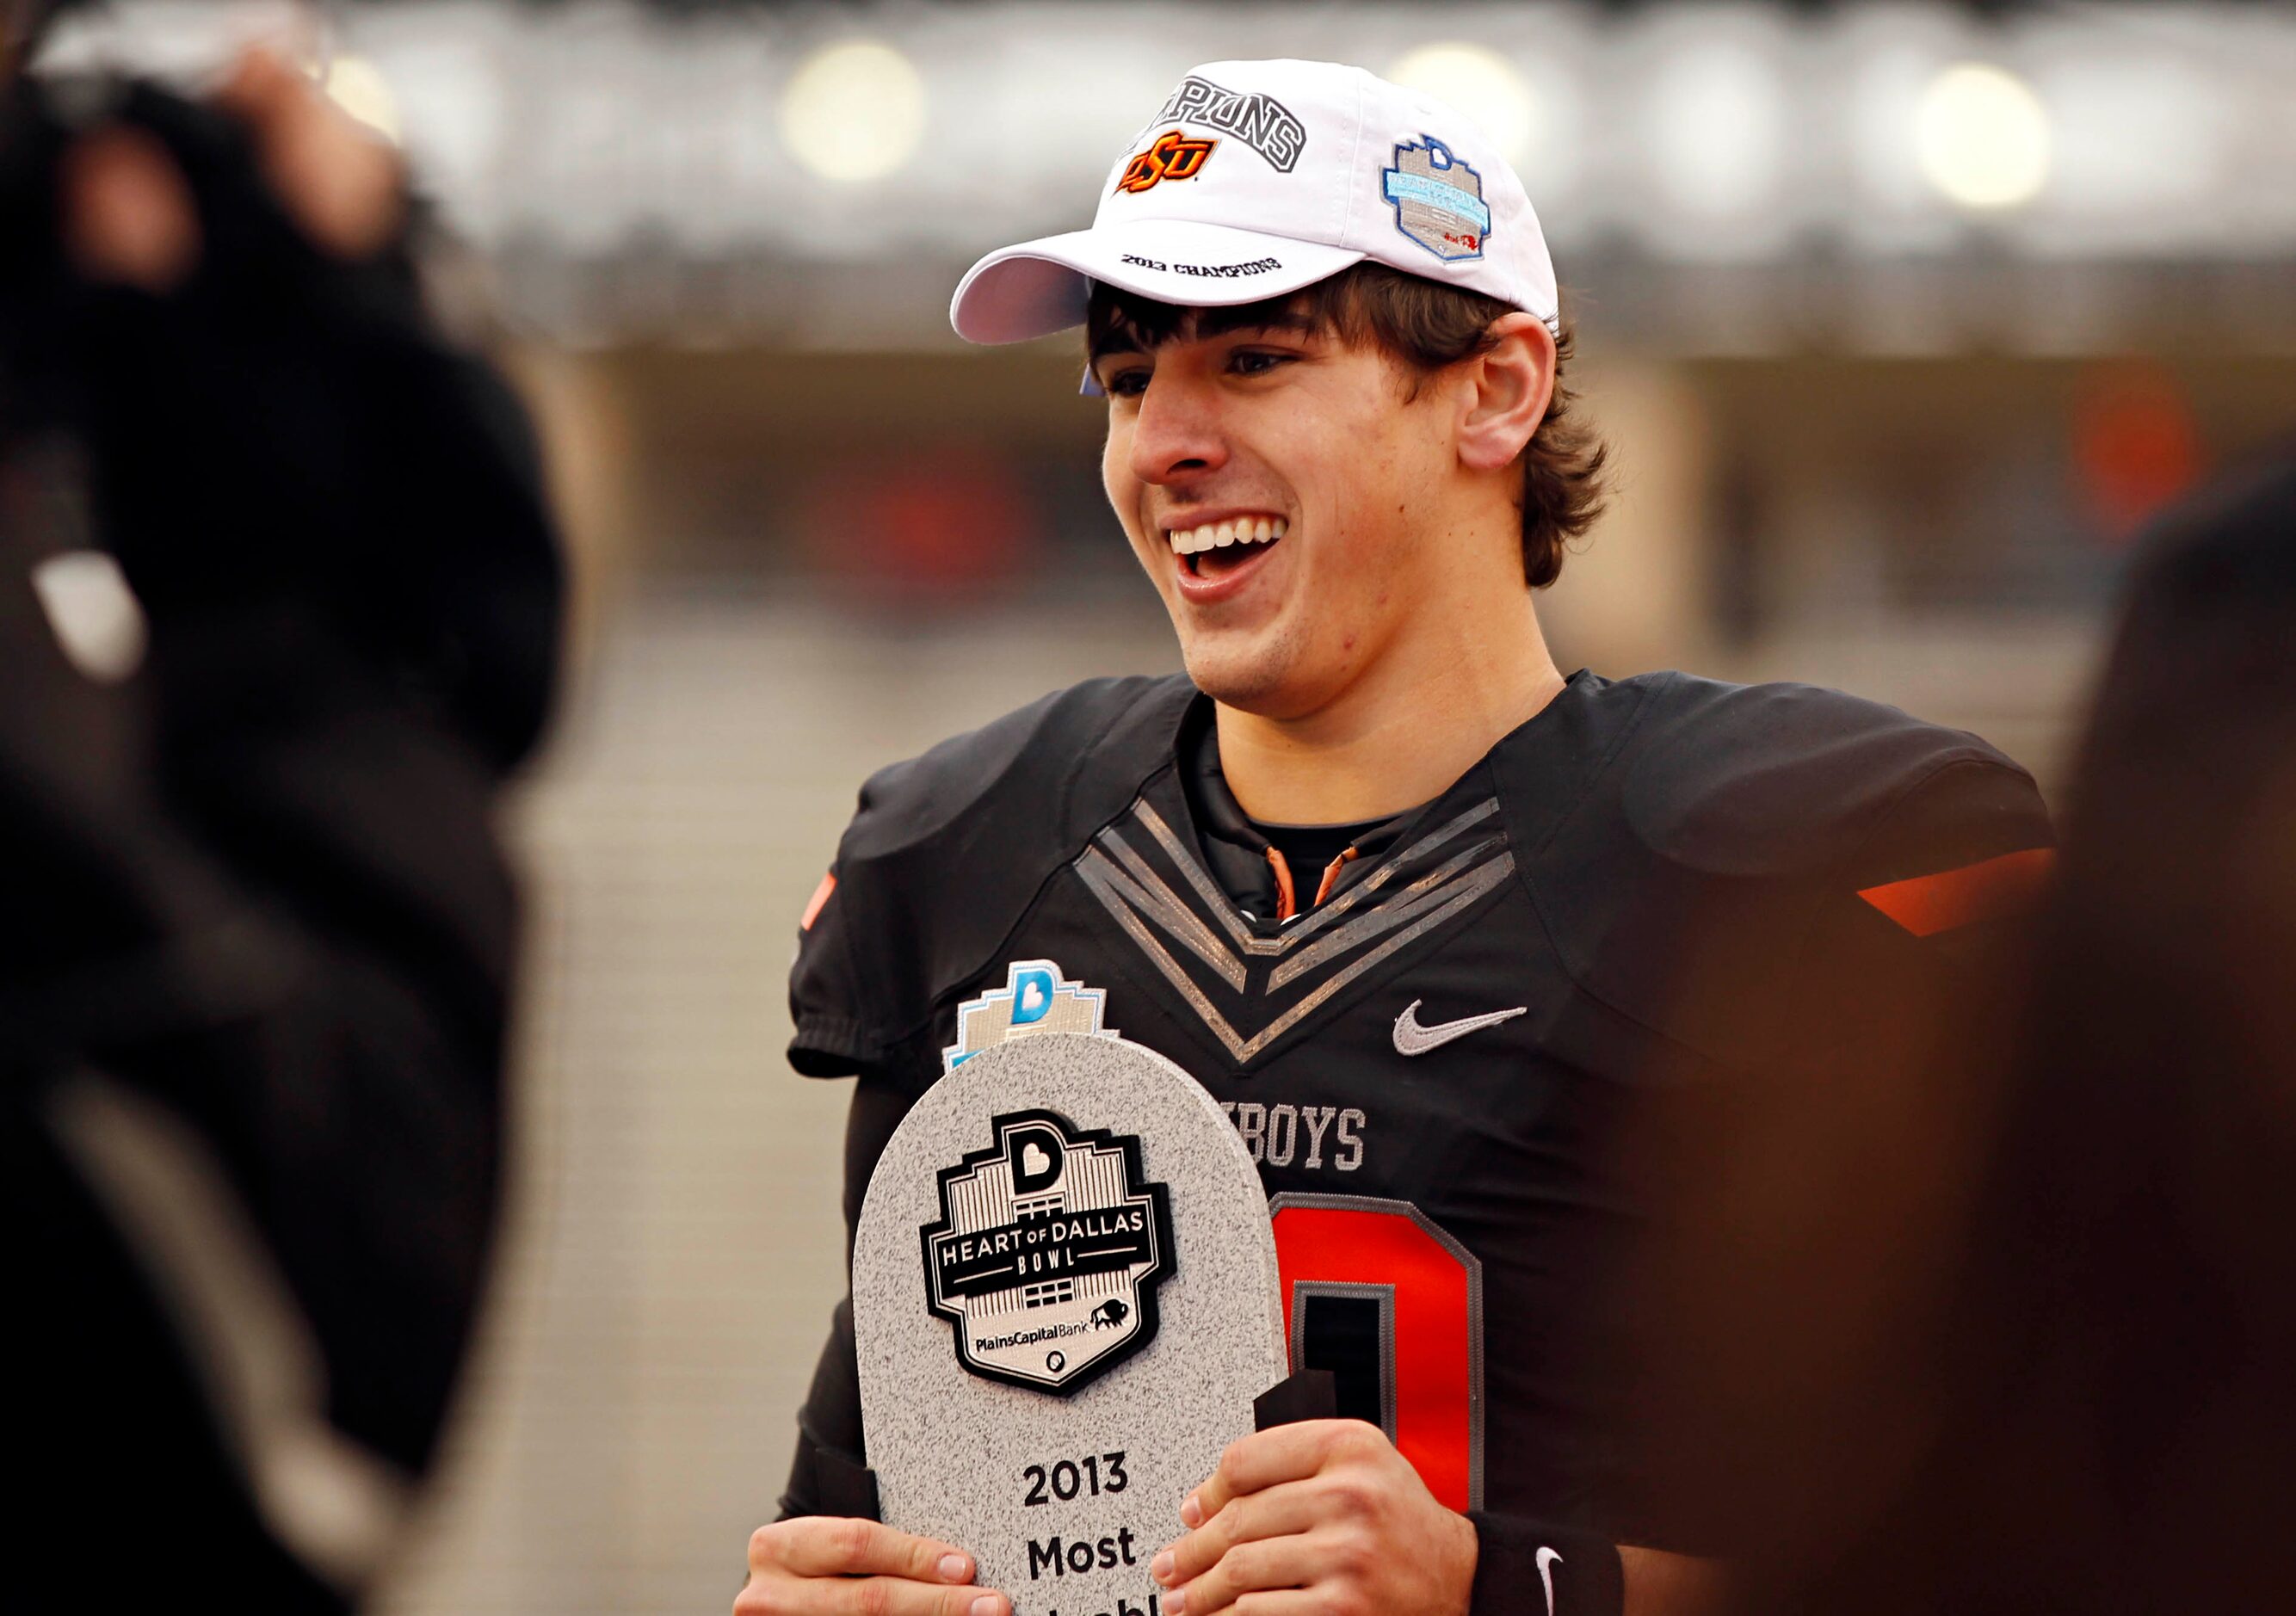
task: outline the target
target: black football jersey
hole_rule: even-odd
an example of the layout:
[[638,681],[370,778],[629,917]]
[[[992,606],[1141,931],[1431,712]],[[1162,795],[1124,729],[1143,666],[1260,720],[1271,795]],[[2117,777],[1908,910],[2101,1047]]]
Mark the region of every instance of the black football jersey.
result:
[[[1623,1376],[1597,1318],[1603,1275],[1652,1214],[1614,1144],[1645,1095],[1793,1062],[1867,1059],[1879,1003],[2034,882],[2052,833],[2031,778],[1982,742],[1837,693],[1800,685],[1732,686],[1670,672],[1615,682],[1583,672],[1439,798],[1384,832],[1286,917],[1236,890],[1233,800],[1208,804],[1187,738],[1207,729],[1210,704],[1182,678],[1096,680],[1062,692],[872,777],[807,921],[791,981],[794,1066],[809,1076],[859,1075],[847,1144],[849,1223],[882,1146],[913,1100],[953,1065],[998,1039],[1047,1029],[1121,1034],[1179,1062],[1224,1106],[1261,1169],[1275,1223],[1293,1364],[1333,1371],[1344,1412],[1382,1423],[1440,1500],[1485,1519],[1536,1518],[1649,1543],[1665,1534],[1637,1516],[1617,1428]],[[809,1399],[784,1511],[817,1508],[813,1450],[863,1458],[849,1313],[841,1308]]]

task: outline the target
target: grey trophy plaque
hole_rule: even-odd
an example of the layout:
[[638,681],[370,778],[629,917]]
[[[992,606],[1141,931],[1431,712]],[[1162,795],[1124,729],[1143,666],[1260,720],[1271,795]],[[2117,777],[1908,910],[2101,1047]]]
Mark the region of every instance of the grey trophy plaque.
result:
[[1182,1069],[1150,1050],[1107,1037],[1042,1033],[998,1044],[969,1058],[921,1098],[889,1143],[869,1185],[855,1242],[853,1302],[866,1450],[887,1523],[963,1546],[979,1559],[980,1583],[1010,1594],[1019,1616],[1158,1616],[1149,1559],[1180,1531],[1177,1506],[1231,1441],[1253,1431],[1253,1399],[1286,1376],[1277,1265],[1264,1191],[1242,1142],[1219,1109]]

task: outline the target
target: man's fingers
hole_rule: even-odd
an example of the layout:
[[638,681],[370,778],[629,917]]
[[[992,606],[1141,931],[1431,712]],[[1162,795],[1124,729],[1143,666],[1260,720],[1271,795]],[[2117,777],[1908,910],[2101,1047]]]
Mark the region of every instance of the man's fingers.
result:
[[[1215,1616],[1326,1616],[1332,1607],[1324,1594],[1313,1588],[1254,1592],[1249,1595],[1249,1605],[1230,1604],[1215,1612]],[[1193,1606],[1186,1606],[1185,1616],[1195,1616]]]
[[1011,1616],[1010,1604],[1000,1595],[972,1587],[952,1587],[889,1577],[802,1579],[783,1573],[754,1577],[734,1605],[734,1616]]
[[753,1571],[776,1568],[800,1577],[895,1577],[923,1583],[965,1585],[971,1582],[974,1569],[972,1558],[954,1546],[898,1531],[875,1522],[847,1517],[800,1517],[762,1528],[751,1537],[750,1563]]
[[811,1591],[828,1595],[822,1608],[825,1616],[1010,1616],[1010,1607],[1001,1595],[973,1588],[939,1587],[906,1579],[873,1577],[814,1584]]
[[[1331,1569],[1323,1563],[1325,1552],[1315,1537],[1288,1536],[1242,1543],[1228,1550],[1212,1568],[1166,1597],[1163,1607],[1182,1616],[1215,1616],[1232,1608],[1244,1595],[1306,1588],[1324,1577]],[[1264,1602],[1255,1598],[1255,1608]]]
[[1182,1503],[1183,1523],[1193,1529],[1215,1515],[1233,1498],[1316,1473],[1334,1454],[1357,1446],[1385,1441],[1377,1429],[1360,1421],[1326,1420],[1284,1424],[1240,1440],[1226,1449],[1217,1470]]
[[1186,1582],[1210,1570],[1229,1550],[1238,1544],[1307,1532],[1320,1518],[1316,1495],[1300,1483],[1283,1483],[1234,1500],[1206,1523],[1160,1551],[1152,1562],[1152,1575],[1167,1587]]

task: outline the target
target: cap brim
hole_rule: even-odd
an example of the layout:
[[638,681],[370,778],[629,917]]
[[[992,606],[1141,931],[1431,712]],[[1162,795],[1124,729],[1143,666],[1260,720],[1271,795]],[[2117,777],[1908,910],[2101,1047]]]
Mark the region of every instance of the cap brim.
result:
[[982,258],[963,278],[951,304],[951,321],[959,335],[975,343],[996,344],[1025,340],[1078,325],[1086,319],[1090,282],[1098,281],[1152,299],[1188,307],[1228,307],[1282,296],[1330,276],[1364,259],[1365,252],[1211,224],[1176,219],[1134,219],[1123,224],[1051,236],[1006,248]]

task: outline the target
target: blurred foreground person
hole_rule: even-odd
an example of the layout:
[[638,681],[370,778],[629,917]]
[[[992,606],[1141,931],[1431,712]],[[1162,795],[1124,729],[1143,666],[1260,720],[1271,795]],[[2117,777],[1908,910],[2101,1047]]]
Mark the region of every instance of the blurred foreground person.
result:
[[16,1506],[0,1603],[11,1610],[80,1609],[183,1596],[264,1612],[345,1611],[385,1564],[414,1482],[430,1458],[478,1304],[497,1197],[514,895],[489,823],[498,786],[537,739],[556,663],[559,564],[524,416],[492,373],[439,340],[417,294],[399,164],[276,60],[252,56],[209,107],[137,84],[9,79],[0,116],[0,817],[9,849],[0,939],[0,1185],[9,1226],[0,1285],[11,1321],[10,1456],[31,1502]]
[[[1751,1546],[1741,1585],[1746,1612],[2073,1612],[2101,1616],[2284,1611],[2296,1587],[2296,460],[2286,460],[2187,508],[2157,534],[2137,576],[2074,780],[2060,880],[2026,949],[2002,948],[1996,1002],[1959,1007],[1921,1077],[1833,1101],[1745,1107],[1675,1156],[1684,1193],[1717,1214],[1677,1255],[1665,1316],[1673,1397],[1652,1439],[1675,1445],[1676,1479],[1718,1534]],[[1816,1186],[1848,1175],[1863,1186],[1846,1218]]]

